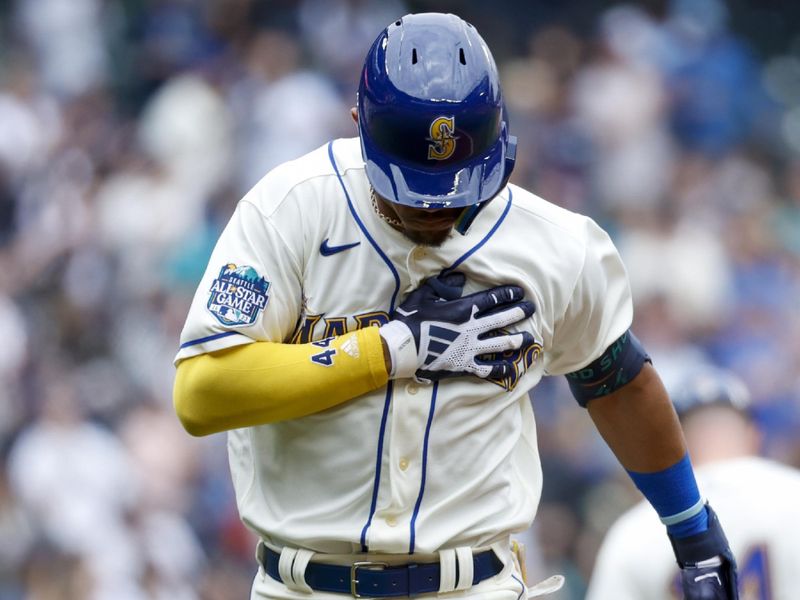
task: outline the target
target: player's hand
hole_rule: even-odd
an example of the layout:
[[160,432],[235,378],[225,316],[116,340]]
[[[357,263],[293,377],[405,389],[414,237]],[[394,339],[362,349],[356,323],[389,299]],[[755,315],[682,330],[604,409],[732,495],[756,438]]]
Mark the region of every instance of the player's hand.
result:
[[[500,353],[521,348],[534,342],[533,336],[527,332],[510,334],[500,330],[529,317],[535,312],[534,304],[523,299],[523,291],[520,287],[511,285],[500,286],[461,297],[465,278],[463,274],[455,272],[429,279],[410,294],[396,310],[390,322],[379,329],[388,347],[392,363],[390,378],[415,377],[418,381],[427,382],[447,377],[471,374],[483,378],[500,378],[509,374],[513,368],[513,359],[504,359]],[[490,360],[487,354],[498,354]]]
[[681,569],[681,581],[685,600],[738,600],[736,563],[718,519],[711,507],[706,505],[709,518],[709,527],[707,531],[687,538],[670,538],[676,558]]

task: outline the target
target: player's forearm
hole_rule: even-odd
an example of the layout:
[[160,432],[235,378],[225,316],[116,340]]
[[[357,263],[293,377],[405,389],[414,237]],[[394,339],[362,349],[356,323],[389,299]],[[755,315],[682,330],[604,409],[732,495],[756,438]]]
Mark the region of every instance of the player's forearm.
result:
[[259,342],[186,359],[178,364],[173,397],[176,411],[186,430],[193,435],[206,435],[226,430],[269,423],[296,418],[328,409],[384,385],[388,380],[381,339],[375,326],[334,338],[326,347],[317,343],[297,345]]
[[586,407],[598,430],[623,466],[630,471],[646,473],[658,471],[674,464],[684,456],[686,449],[683,433],[673,407],[656,371],[649,363],[645,363],[640,373],[628,384],[611,394],[590,401]]
[[651,504],[667,528],[667,532],[677,539],[702,534],[708,530],[709,516],[698,488],[677,415],[657,374],[649,363],[645,363],[639,375],[626,385],[609,395],[592,400],[587,407],[599,431],[625,468],[637,487]]

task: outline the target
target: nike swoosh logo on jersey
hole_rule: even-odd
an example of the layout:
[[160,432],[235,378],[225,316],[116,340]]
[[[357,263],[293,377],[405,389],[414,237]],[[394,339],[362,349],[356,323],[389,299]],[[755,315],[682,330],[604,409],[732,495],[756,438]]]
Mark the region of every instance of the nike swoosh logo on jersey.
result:
[[319,248],[320,252],[323,256],[330,256],[357,246],[360,245],[360,242],[353,243],[336,246],[332,246],[328,245],[328,241],[327,237],[322,243]]

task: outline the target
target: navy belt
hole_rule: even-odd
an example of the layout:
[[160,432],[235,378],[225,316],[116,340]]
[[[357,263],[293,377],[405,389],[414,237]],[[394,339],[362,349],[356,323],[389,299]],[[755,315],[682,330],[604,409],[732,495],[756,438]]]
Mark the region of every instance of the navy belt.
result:
[[[310,562],[305,569],[305,581],[313,590],[349,594],[356,598],[367,597],[374,598],[408,596],[437,592],[440,587],[440,563],[411,563],[406,565],[390,566],[385,563],[370,561],[359,561],[347,566]],[[490,550],[473,556],[474,568],[473,585],[498,574],[503,569],[503,562]],[[280,554],[264,546],[262,567],[273,579],[282,582],[279,572],[279,564]]]

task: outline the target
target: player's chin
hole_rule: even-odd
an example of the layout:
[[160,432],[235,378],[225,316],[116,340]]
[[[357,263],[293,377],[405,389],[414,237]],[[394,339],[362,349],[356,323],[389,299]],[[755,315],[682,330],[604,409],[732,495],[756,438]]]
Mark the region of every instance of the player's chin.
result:
[[417,244],[436,247],[444,243],[452,235],[452,222],[439,228],[429,226],[417,228],[406,225],[404,231],[405,236],[413,242]]

